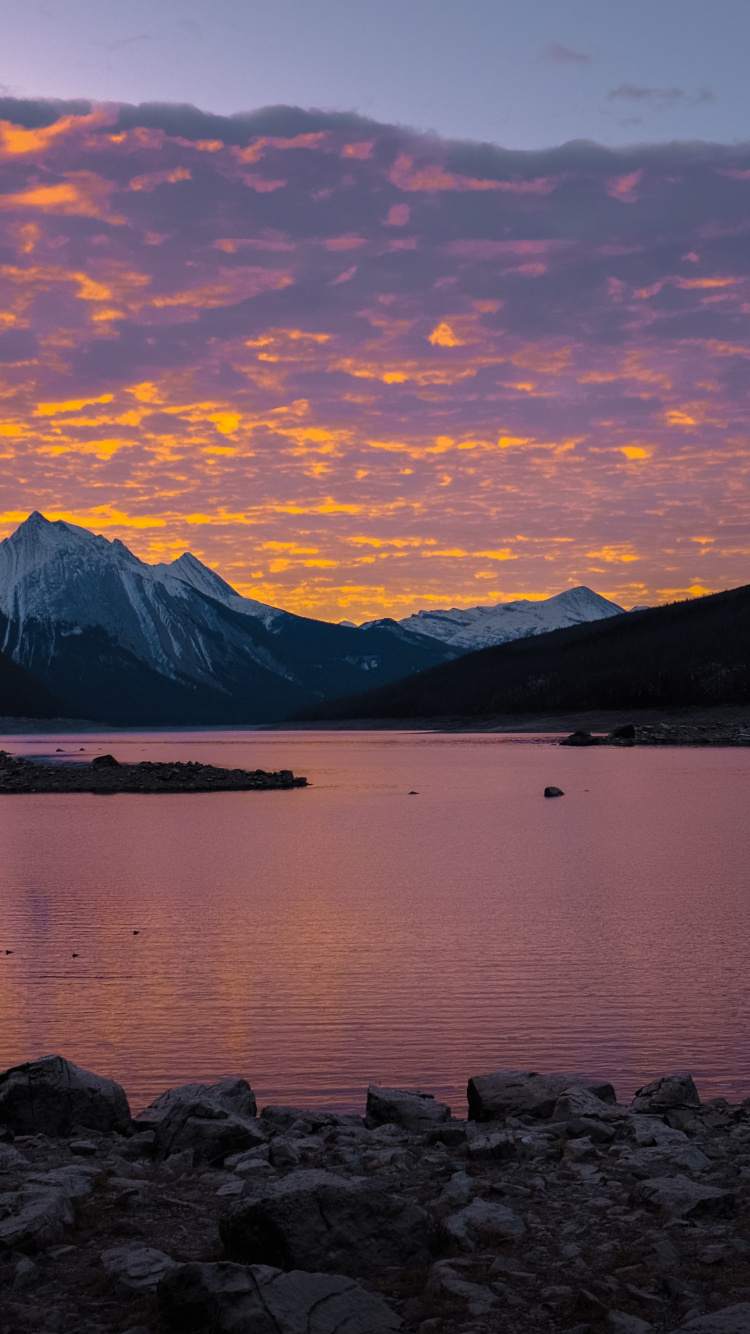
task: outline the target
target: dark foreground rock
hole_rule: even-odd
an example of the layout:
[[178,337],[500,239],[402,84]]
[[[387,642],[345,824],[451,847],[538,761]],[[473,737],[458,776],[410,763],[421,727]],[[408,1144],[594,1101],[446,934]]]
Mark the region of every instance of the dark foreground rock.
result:
[[471,1120],[460,1119],[421,1091],[370,1087],[365,1117],[294,1107],[267,1106],[256,1116],[255,1095],[243,1078],[171,1088],[132,1122],[118,1086],[54,1057],[0,1074],[0,1314],[1,1334],[377,1334],[750,1334],[750,1103],[703,1102],[687,1072],[647,1081],[627,1103],[618,1103],[606,1080],[505,1070],[475,1075],[469,1085]]
[[83,1070],[57,1054],[11,1068],[0,1075],[0,1125],[4,1125],[17,1134],[40,1134],[52,1136],[68,1135],[75,1126],[93,1130],[128,1132],[131,1121],[130,1111],[124,1090],[113,1081]]
[[403,1328],[403,1322],[379,1296],[366,1290],[354,1281],[342,1276],[283,1271],[265,1266],[246,1266],[222,1262],[211,1264],[189,1264],[174,1270],[159,1284],[158,1295],[160,1311],[167,1327],[178,1332],[211,1330],[216,1334],[394,1334]]
[[239,1204],[221,1224],[220,1235],[230,1258],[291,1269],[361,1275],[396,1266],[423,1265],[429,1261],[429,1217],[419,1206],[364,1177],[345,1178],[335,1173],[321,1170],[294,1170],[259,1197]]
[[746,746],[750,745],[750,726],[743,722],[731,721],[715,721],[710,723],[678,722],[662,722],[651,724],[626,724],[616,727],[609,734],[593,734],[589,731],[577,730],[562,739],[558,744],[571,747],[610,746],[628,747],[637,746]]
[[272,772],[260,770],[225,769],[196,762],[159,763],[144,761],[137,764],[120,763],[111,755],[96,756],[90,764],[41,764],[0,751],[0,794],[21,794],[67,792],[81,792],[105,794],[134,793],[200,792],[230,790],[285,790],[307,786],[307,779],[287,770]]

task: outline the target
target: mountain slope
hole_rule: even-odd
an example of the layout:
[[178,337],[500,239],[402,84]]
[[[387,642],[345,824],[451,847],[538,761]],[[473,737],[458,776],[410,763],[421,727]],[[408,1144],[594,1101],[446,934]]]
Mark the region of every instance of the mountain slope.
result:
[[380,627],[365,632],[303,618],[243,597],[188,552],[170,565],[146,565],[122,545],[63,521],[50,522],[36,512],[0,545],[0,611],[4,618],[0,647],[48,686],[66,697],[77,714],[124,725],[171,725],[272,721],[311,701],[359,689],[366,679],[382,684],[452,657],[455,651],[425,637]]
[[750,585],[733,590],[685,602],[650,609],[484,649],[387,687],[297,713],[305,719],[403,718],[458,716],[489,716],[493,714],[750,703]]
[[423,610],[397,623],[405,630],[434,638],[462,652],[473,650],[621,614],[624,609],[584,586],[578,586],[544,600],[532,601],[523,599],[512,602],[466,609]]
[[7,654],[0,652],[0,717],[56,718],[63,717],[71,717],[73,713],[70,706],[61,698],[50,691],[22,667],[13,661]]

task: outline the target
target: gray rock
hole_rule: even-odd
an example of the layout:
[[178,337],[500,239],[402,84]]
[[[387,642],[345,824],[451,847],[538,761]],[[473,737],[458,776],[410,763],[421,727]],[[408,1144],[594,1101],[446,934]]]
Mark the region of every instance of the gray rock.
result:
[[606,1329],[612,1334],[651,1334],[653,1327],[650,1323],[637,1317],[621,1311],[612,1310],[608,1313],[605,1323]]
[[5,1173],[28,1169],[30,1165],[28,1159],[13,1146],[8,1144],[0,1144],[0,1172]]
[[426,1263],[429,1257],[429,1220],[419,1206],[388,1192],[382,1185],[364,1178],[344,1178],[325,1171],[313,1169],[292,1172],[260,1195],[240,1203],[220,1225],[220,1233],[229,1257],[244,1262],[266,1264],[286,1270],[298,1269],[360,1275],[397,1265]]
[[740,1303],[713,1313],[692,1319],[679,1327],[679,1331],[675,1330],[672,1334],[747,1334],[750,1329],[750,1303]]
[[17,1262],[15,1267],[12,1286],[14,1290],[27,1288],[38,1281],[39,1277],[39,1270],[36,1264],[28,1257],[24,1257]]
[[614,1088],[610,1083],[598,1080],[587,1080],[564,1074],[545,1075],[508,1069],[502,1069],[496,1072],[470,1079],[468,1085],[469,1119],[477,1121],[501,1120],[511,1116],[526,1114],[541,1118],[550,1118],[560,1097],[574,1089],[583,1089],[593,1094],[598,1101],[614,1104],[616,1100]]
[[489,1131],[475,1122],[468,1122],[467,1127],[467,1144],[469,1156],[472,1161],[506,1160],[517,1157],[517,1147],[512,1134],[499,1130]]
[[62,1190],[71,1200],[83,1198],[92,1192],[96,1178],[102,1170],[87,1164],[72,1164],[49,1170],[44,1173],[37,1173],[29,1177],[29,1183],[42,1188]]
[[632,1104],[633,1110],[638,1112],[657,1113],[672,1109],[698,1109],[700,1105],[699,1097],[694,1083],[689,1073],[678,1073],[655,1080],[638,1090]]
[[697,1183],[682,1175],[671,1177],[657,1178],[640,1182],[633,1191],[636,1199],[650,1207],[659,1209],[668,1216],[689,1219],[726,1217],[734,1212],[736,1201],[732,1192]]
[[544,798],[553,798],[563,796],[564,794],[563,790],[558,787],[553,785],[550,785],[544,788]]
[[25,1186],[17,1192],[0,1195],[0,1253],[4,1250],[17,1250],[33,1253],[59,1241],[67,1228],[72,1227],[75,1221],[74,1209],[69,1195],[61,1189],[50,1189],[33,1183]]
[[387,1088],[372,1085],[368,1087],[365,1122],[367,1126],[373,1128],[385,1124],[395,1124],[410,1133],[418,1134],[426,1133],[441,1124],[450,1121],[450,1107],[435,1100],[433,1095],[416,1091]]
[[632,1130],[636,1142],[641,1148],[655,1145],[676,1144],[685,1145],[689,1143],[688,1137],[683,1131],[670,1127],[657,1117],[646,1114],[631,1118]]
[[19,1134],[69,1135],[74,1127],[84,1127],[91,1130],[128,1132],[131,1124],[130,1111],[124,1090],[113,1081],[80,1068],[56,1054],[9,1069],[0,1074],[0,1121]]
[[368,1292],[346,1276],[295,1271],[285,1273],[276,1268],[219,1262],[181,1265],[168,1274],[158,1287],[158,1302],[161,1315],[166,1325],[180,1334],[208,1328],[215,1334],[393,1334],[402,1329],[402,1321],[377,1294]]
[[179,1267],[177,1262],[161,1251],[147,1246],[134,1244],[111,1248],[102,1253],[101,1259],[114,1296],[127,1300],[135,1300],[154,1293],[159,1282],[173,1270]]
[[95,1156],[97,1152],[97,1146],[93,1141],[87,1140],[73,1140],[69,1146],[70,1152],[75,1156],[86,1157]]
[[474,1192],[475,1184],[473,1178],[462,1170],[453,1174],[441,1193],[437,1202],[440,1207],[455,1209],[463,1207],[469,1203]]
[[500,1241],[518,1241],[526,1232],[524,1221],[510,1209],[503,1205],[485,1200],[476,1200],[448,1218],[444,1224],[451,1239],[464,1251],[475,1251],[480,1245],[490,1246]]
[[471,1316],[485,1316],[498,1306],[498,1299],[489,1288],[462,1278],[450,1260],[442,1260],[433,1265],[429,1272],[426,1287],[426,1291],[429,1296],[443,1301],[447,1299],[452,1302],[459,1301],[465,1303]]
[[135,1119],[135,1126],[154,1131],[154,1145],[157,1158],[164,1160],[187,1151],[193,1151],[193,1161],[221,1164],[226,1157],[248,1149],[266,1140],[255,1121],[256,1103],[252,1089],[244,1079],[225,1079],[213,1085],[191,1084],[168,1090],[158,1098]]

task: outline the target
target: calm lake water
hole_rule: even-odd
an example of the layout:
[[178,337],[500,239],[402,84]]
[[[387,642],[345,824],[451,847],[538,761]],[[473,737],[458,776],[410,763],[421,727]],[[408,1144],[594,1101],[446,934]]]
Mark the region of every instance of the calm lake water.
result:
[[[0,739],[0,747],[28,755],[112,751],[121,759],[193,759],[231,766],[295,769],[311,781],[310,788],[287,792],[141,796],[48,795],[0,797],[0,1067],[54,1051],[123,1083],[136,1110],[169,1085],[237,1073],[248,1077],[262,1103],[277,1101],[361,1111],[367,1082],[423,1087],[445,1097],[464,1114],[466,1077],[502,1066],[607,1074],[625,1098],[650,1076],[690,1068],[703,1095],[750,1096],[750,751],[686,749],[561,750],[538,739],[466,734],[206,732]],[[549,782],[565,789],[564,799],[542,798]]]

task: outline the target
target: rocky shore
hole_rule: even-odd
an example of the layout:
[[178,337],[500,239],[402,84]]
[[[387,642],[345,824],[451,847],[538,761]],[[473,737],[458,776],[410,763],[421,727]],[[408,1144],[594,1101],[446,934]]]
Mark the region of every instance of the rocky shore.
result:
[[135,764],[120,763],[111,755],[96,756],[91,763],[61,764],[41,764],[0,750],[0,794],[82,792],[99,794],[201,792],[235,790],[269,790],[288,789],[307,786],[307,778],[295,776],[289,769],[273,772],[258,770],[226,769],[196,762],[157,763],[146,761]]
[[750,724],[744,725],[730,722],[707,724],[659,722],[652,724],[624,724],[615,728],[608,734],[600,735],[581,729],[573,732],[558,744],[569,746],[592,746],[599,745],[622,746],[750,746]]
[[125,1093],[117,1084],[53,1056],[0,1073],[0,1332],[12,1334],[392,1334],[743,1334],[750,1332],[750,1101],[734,1106],[719,1098],[702,1104],[689,1074],[655,1079],[623,1106],[606,1080],[501,1070],[468,1081],[469,1119],[459,1118],[427,1093],[369,1087],[364,1117],[277,1106],[257,1110],[254,1092],[243,1078],[170,1089],[132,1120]]

